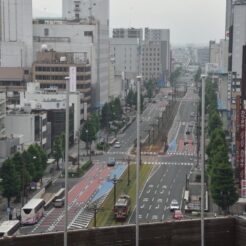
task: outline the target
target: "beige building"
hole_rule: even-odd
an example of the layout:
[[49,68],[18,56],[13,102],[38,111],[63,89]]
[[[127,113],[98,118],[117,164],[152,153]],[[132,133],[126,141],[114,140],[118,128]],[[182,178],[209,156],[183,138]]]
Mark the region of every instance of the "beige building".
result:
[[77,90],[84,95],[83,103],[87,103],[88,112],[90,111],[91,105],[91,66],[86,58],[83,53],[65,53],[52,51],[47,51],[43,50],[37,54],[37,61],[33,63],[32,71],[33,81],[36,81],[40,83],[40,88],[42,89],[54,87],[58,88],[58,90],[66,90],[66,82],[65,77],[69,76],[69,67],[76,67],[76,80]]

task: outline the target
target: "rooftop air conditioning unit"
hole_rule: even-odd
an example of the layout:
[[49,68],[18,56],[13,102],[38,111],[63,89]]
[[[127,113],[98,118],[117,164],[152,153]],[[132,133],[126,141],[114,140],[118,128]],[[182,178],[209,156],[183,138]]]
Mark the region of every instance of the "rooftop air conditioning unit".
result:
[[62,63],[66,62],[66,57],[62,56],[61,58],[60,56],[60,62]]

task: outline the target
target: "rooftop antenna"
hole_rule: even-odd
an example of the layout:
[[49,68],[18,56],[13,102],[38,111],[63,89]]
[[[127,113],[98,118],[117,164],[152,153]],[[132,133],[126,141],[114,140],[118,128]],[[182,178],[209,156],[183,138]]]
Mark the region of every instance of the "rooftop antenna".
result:
[[89,24],[93,23],[92,22],[92,0],[89,0]]

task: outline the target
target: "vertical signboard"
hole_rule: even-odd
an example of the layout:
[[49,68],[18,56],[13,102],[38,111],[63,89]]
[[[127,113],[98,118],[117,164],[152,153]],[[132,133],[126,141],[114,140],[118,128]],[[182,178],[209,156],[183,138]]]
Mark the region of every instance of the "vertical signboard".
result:
[[240,96],[237,96],[236,99],[236,167],[238,171],[238,177],[241,181],[240,174],[240,115],[241,117],[240,111],[241,109]]
[[245,198],[246,198],[246,180],[241,180],[241,192],[240,197]]
[[69,72],[70,82],[69,80],[70,84],[70,92],[76,92],[76,88],[77,90],[76,85],[77,81],[76,76],[76,67],[69,67]]
[[87,102],[84,102],[84,120],[86,121],[88,117],[87,110],[88,107]]
[[243,108],[240,112],[240,161],[239,165],[240,171],[240,180],[244,180],[245,178],[245,120],[246,110],[244,109]]

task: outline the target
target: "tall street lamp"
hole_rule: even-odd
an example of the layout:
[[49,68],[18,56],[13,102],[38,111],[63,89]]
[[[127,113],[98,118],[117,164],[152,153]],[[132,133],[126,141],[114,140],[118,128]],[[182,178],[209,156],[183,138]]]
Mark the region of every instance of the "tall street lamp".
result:
[[86,143],[87,155],[88,157],[88,129],[86,129],[85,133],[86,131]]
[[69,98],[70,86],[69,81],[70,83],[70,77],[65,77],[66,83],[66,124],[65,143],[65,204],[64,209],[65,209],[64,228],[64,246],[67,246],[67,239],[68,221],[68,155],[69,137]]

